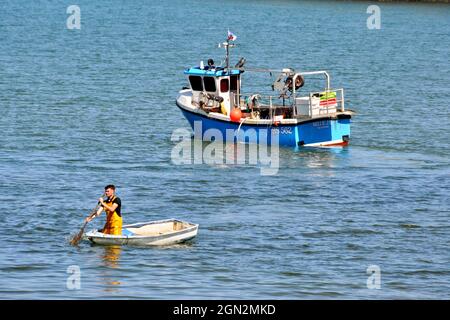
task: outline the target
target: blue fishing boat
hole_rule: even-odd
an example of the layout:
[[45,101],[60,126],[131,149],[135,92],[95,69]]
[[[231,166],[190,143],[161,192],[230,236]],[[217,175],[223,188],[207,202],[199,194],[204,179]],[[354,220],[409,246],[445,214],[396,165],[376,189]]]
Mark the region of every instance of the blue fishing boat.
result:
[[[214,61],[210,58],[205,66],[202,60],[199,66],[188,68],[184,72],[188,79],[189,85],[179,92],[176,103],[194,131],[194,137],[207,141],[223,140],[231,142],[262,143],[270,145],[277,143],[281,146],[347,146],[350,139],[350,123],[354,111],[345,109],[344,88],[334,89],[330,87],[330,74],[325,71],[297,71],[291,68],[285,68],[280,70],[266,69],[254,69],[244,67],[246,61],[243,57],[231,68],[230,63],[230,49],[236,45],[232,42],[237,38],[229,32],[227,40],[218,46],[226,49],[226,57],[220,66],[215,66]],[[255,82],[250,82],[250,90],[243,91],[244,74],[267,74],[271,77],[270,94],[254,89],[255,85],[263,82],[259,76]],[[312,83],[321,82],[320,90],[304,92],[304,86],[311,77]]]

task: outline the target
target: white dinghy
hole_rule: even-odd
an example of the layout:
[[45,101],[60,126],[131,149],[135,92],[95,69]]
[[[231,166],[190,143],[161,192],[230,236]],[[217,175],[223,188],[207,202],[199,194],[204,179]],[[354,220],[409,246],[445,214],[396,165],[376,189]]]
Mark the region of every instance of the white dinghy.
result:
[[162,220],[138,223],[123,226],[122,231],[122,235],[115,235],[105,234],[95,230],[85,233],[84,238],[85,239],[97,244],[108,245],[137,245],[141,246],[154,245],[169,245],[187,241],[195,237],[198,231],[198,224],[195,224],[188,222],[175,219],[165,219],[167,220]]

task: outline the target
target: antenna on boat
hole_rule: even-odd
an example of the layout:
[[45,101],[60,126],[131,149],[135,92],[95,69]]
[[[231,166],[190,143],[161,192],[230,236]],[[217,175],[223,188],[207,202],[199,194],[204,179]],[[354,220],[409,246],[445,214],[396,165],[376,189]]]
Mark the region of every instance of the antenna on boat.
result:
[[235,45],[230,43],[228,39],[227,41],[219,44],[218,47],[220,48],[222,47],[226,49],[226,53],[225,64],[226,62],[225,68],[228,72],[228,70],[230,66],[230,47],[235,47]]
[[218,45],[219,49],[220,47],[224,47],[226,50],[226,60],[225,58],[226,64],[225,68],[227,72],[228,71],[230,66],[230,62],[229,64],[230,58],[230,50],[228,49],[235,47],[235,44],[229,42],[231,41],[235,41],[237,38],[235,35],[228,30],[227,38],[226,42],[224,42]]

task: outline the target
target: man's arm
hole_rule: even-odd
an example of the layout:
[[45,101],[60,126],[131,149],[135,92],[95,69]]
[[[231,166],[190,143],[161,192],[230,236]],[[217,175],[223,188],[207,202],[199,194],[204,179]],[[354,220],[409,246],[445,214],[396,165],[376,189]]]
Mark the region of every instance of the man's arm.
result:
[[104,209],[100,206],[98,210],[94,213],[88,217],[86,218],[86,222],[90,222],[91,221],[96,217],[100,215],[103,210]]
[[111,205],[110,206],[104,203],[101,204],[103,204],[103,208],[111,212],[113,212],[117,209],[118,205],[117,203],[114,203]]

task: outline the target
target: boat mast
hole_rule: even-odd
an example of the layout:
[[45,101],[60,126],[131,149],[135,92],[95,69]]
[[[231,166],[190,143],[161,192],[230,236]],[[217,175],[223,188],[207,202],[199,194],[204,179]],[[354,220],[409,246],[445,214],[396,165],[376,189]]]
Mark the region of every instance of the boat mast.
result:
[[226,47],[226,69],[228,73],[229,70],[229,47],[230,45],[228,37],[225,45]]
[[[231,83],[231,79],[230,60],[230,46],[233,47],[234,45],[230,43],[230,38],[231,37],[227,36],[227,40],[223,44],[226,48],[226,64],[225,68],[226,72],[230,78],[229,80]],[[240,103],[240,79],[238,75],[237,80],[237,93],[232,102],[236,107],[239,107]]]

